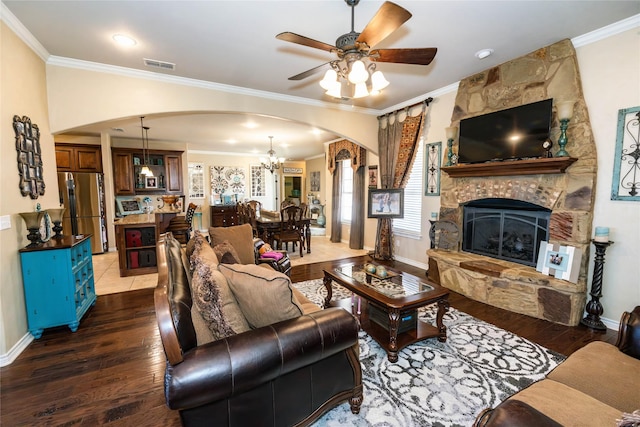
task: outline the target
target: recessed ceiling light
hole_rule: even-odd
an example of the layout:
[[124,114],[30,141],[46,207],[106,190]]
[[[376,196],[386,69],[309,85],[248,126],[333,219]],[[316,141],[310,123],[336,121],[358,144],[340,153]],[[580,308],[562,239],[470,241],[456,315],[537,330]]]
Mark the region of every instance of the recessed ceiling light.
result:
[[116,34],[111,38],[119,44],[125,46],[133,46],[137,44],[136,40],[128,36],[121,34]]
[[234,139],[230,139],[226,141],[228,142],[228,143],[233,145],[234,144],[238,143],[236,142],[238,141]]
[[494,51],[495,50],[491,49],[487,48],[488,49],[482,49],[476,52],[475,55],[478,59],[483,59],[491,55]]

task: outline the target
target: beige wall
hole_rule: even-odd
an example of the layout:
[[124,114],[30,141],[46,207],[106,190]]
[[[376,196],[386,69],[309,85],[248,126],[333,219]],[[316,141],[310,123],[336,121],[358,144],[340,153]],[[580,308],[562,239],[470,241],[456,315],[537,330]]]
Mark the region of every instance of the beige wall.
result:
[[[2,178],[0,185],[0,215],[10,216],[11,228],[0,231],[0,366],[8,359],[7,353],[22,339],[21,345],[27,345],[31,336],[26,336],[27,326],[22,280],[18,250],[29,243],[24,222],[18,213],[34,211],[37,202],[43,209],[59,207],[54,144],[48,121],[45,63],[9,29],[4,22],[0,22],[0,120],[2,155],[0,159]],[[14,115],[29,116],[33,124],[37,124],[41,133],[41,145],[45,190],[45,194],[36,200],[21,196],[16,159],[15,134],[12,125]]]

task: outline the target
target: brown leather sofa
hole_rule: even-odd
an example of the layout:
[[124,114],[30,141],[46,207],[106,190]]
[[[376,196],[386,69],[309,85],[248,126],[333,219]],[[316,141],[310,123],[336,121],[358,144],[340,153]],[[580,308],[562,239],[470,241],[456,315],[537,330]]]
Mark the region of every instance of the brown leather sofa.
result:
[[585,427],[616,426],[616,420],[623,419],[625,415],[640,409],[640,305],[632,311],[624,313],[621,319],[618,338],[615,346],[599,341],[590,343],[571,355],[543,379],[520,391],[501,403],[496,408],[484,410],[476,419],[473,427],[515,427],[574,426]]
[[192,319],[192,298],[189,281],[189,266],[184,249],[171,233],[161,236],[158,246],[158,283],[154,295],[157,320],[167,360],[164,384],[167,407],[179,411],[183,426],[279,426],[308,425],[339,403],[349,401],[353,413],[358,413],[362,402],[362,383],[358,344],[358,325],[356,319],[344,309],[336,308],[322,310],[199,345]]

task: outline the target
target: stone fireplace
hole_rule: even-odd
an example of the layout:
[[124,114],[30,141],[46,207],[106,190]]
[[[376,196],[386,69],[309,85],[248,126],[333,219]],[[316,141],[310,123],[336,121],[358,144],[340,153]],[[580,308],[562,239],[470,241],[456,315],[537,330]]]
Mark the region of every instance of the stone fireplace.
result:
[[[556,143],[560,127],[554,110],[558,102],[575,100],[574,115],[569,124],[567,150],[572,158],[537,159],[485,164],[460,165],[442,169],[440,219],[455,222],[464,238],[475,237],[487,240],[481,244],[466,241],[456,250],[429,249],[429,277],[442,285],[479,301],[516,312],[567,325],[577,325],[582,317],[587,293],[587,277],[596,172],[596,149],[583,96],[575,50],[567,39],[460,81],[451,126],[458,126],[461,119],[550,98],[554,99],[552,139]],[[577,284],[536,272],[537,249],[541,240],[580,248],[583,252]],[[507,214],[491,215],[484,210],[487,203],[498,203]],[[475,228],[469,228],[469,221],[480,219]],[[524,221],[525,226],[515,225],[514,219]],[[469,213],[464,207],[476,208]]]

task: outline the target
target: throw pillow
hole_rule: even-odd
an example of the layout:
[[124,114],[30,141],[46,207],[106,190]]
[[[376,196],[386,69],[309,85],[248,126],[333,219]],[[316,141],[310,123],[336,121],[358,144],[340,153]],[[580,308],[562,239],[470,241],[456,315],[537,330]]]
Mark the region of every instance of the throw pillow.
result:
[[221,264],[218,269],[225,277],[247,321],[252,328],[257,328],[265,326],[281,321],[301,316],[303,312],[302,308],[293,293],[289,277],[282,273],[253,264],[244,265],[240,264]]
[[191,269],[191,273],[193,274],[195,259],[197,253],[199,257],[204,257],[206,261],[210,264],[212,268],[216,268],[219,265],[218,258],[212,248],[202,234],[200,234],[193,237],[194,238],[188,241],[194,241],[193,250],[189,256],[189,262]]
[[220,264],[235,264],[239,263],[240,258],[237,252],[232,244],[227,240],[214,246],[213,249],[215,253]]
[[250,328],[239,306],[224,277],[217,269],[218,264],[217,257],[213,249],[205,240],[204,244],[197,245],[191,257],[192,275],[192,298],[207,325],[217,339],[249,330]]
[[253,230],[251,224],[243,224],[243,225],[224,227],[209,227],[209,233],[212,248],[226,240],[230,242],[236,250],[239,256],[238,263],[245,264],[255,264],[255,258],[253,240]]

